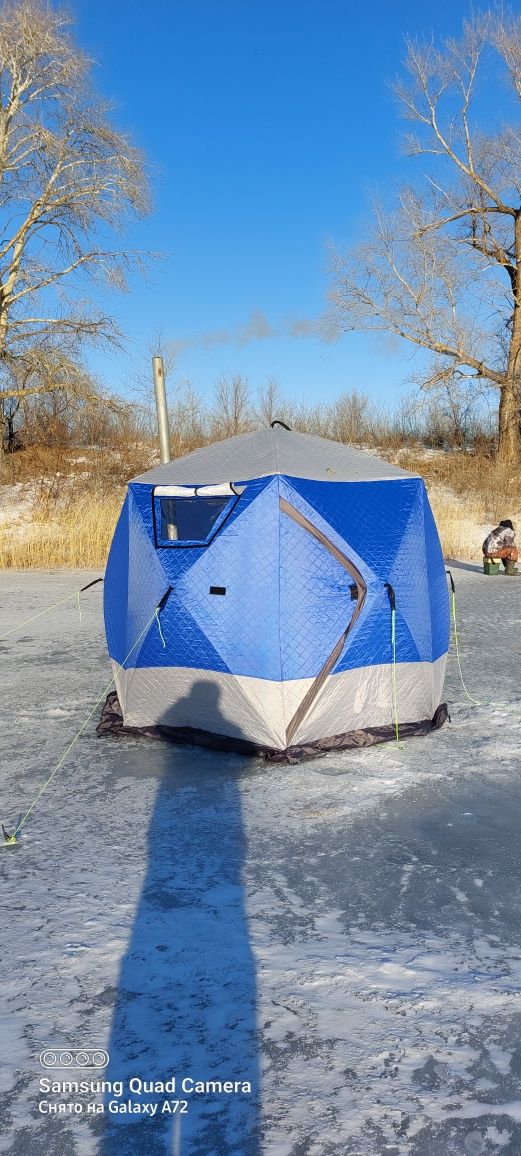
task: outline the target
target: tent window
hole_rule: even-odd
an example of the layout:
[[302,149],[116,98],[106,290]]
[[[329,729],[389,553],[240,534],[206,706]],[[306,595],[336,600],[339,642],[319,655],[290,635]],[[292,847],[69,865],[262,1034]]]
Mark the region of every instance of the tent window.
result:
[[178,542],[204,544],[212,531],[221,521],[225,512],[230,505],[230,497],[168,497],[156,499],[159,506],[159,541],[164,544]]

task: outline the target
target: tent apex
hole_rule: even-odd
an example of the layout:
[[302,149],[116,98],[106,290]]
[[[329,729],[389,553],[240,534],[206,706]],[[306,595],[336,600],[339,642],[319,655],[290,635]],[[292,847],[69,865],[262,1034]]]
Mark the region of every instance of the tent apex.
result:
[[379,456],[341,442],[291,430],[279,423],[267,429],[246,432],[202,447],[136,477],[132,481],[156,485],[173,483],[186,484],[209,484],[227,481],[245,481],[256,478],[280,474],[285,476],[325,481],[362,481],[391,480],[417,476],[387,462]]

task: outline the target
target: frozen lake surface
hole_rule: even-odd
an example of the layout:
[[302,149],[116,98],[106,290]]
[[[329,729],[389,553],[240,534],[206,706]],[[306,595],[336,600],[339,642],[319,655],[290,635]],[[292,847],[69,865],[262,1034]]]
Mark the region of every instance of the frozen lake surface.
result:
[[[266,766],[260,761],[129,738],[96,738],[95,715],[29,818],[17,848],[2,848],[1,1105],[0,1153],[16,1156],[376,1156],[518,1156],[521,1151],[521,689],[521,582],[454,566],[466,686],[482,706],[465,700],[452,653],[445,692],[453,722],[429,737],[357,752],[341,752],[295,767]],[[0,819],[11,829],[31,801],[110,679],[98,586],[82,596],[82,621],[73,600],[0,642],[2,758]],[[86,573],[2,573],[0,577],[0,634],[96,576]],[[40,1067],[42,1050],[106,1048],[111,1058],[104,1070]],[[43,1094],[38,1083],[43,1076],[61,1081],[105,1078],[116,1091]],[[176,1092],[128,1092],[128,1080],[165,1081],[176,1076]],[[192,1092],[196,1081],[238,1081],[238,1092]],[[63,1113],[38,1110],[40,1101],[66,1105]],[[147,1113],[114,1111],[130,1104],[149,1104]],[[171,1108],[185,1098],[187,1111]]]

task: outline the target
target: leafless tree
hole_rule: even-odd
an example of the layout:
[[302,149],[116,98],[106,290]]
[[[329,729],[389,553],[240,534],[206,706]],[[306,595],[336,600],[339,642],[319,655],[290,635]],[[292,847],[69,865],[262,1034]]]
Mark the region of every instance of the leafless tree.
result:
[[345,443],[360,442],[367,434],[370,423],[370,407],[369,398],[359,390],[354,389],[349,392],[344,392],[337,398],[332,407],[334,434],[337,439]]
[[250,392],[247,378],[237,373],[230,380],[223,376],[218,380],[215,392],[216,418],[221,436],[234,436],[249,428],[251,423],[249,418],[250,400]]
[[197,389],[189,379],[178,382],[176,401],[169,407],[171,436],[173,457],[177,457],[205,444],[208,439],[208,427],[209,417],[204,400],[198,393]]
[[142,158],[127,138],[112,126],[109,108],[97,99],[91,85],[90,64],[71,39],[69,17],[43,0],[5,0],[0,7],[0,399],[66,387],[75,392],[87,389],[87,375],[77,367],[84,344],[117,338],[114,321],[99,305],[102,287],[126,289],[126,276],[135,259],[132,254],[114,251],[114,232],[120,232],[128,219],[147,212],[147,185]]
[[[388,214],[376,203],[372,231],[355,251],[334,256],[328,325],[332,334],[361,329],[395,334],[431,355],[421,381],[426,389],[464,379],[478,385],[485,383],[499,391],[498,456],[508,466],[520,460],[521,344],[521,133],[518,125],[484,123],[484,90],[488,84],[491,110],[497,107],[505,79],[505,111],[515,97],[521,98],[521,17],[486,13],[465,21],[461,40],[446,40],[441,47],[408,43],[407,78],[396,90],[403,115],[413,124],[406,143],[409,156],[421,158],[421,172],[415,186],[402,188],[395,210]],[[479,90],[480,115],[475,112]]]
[[278,381],[274,378],[270,378],[265,385],[259,386],[257,404],[256,408],[257,412],[257,418],[261,428],[268,428],[274,420],[284,418],[284,403]]

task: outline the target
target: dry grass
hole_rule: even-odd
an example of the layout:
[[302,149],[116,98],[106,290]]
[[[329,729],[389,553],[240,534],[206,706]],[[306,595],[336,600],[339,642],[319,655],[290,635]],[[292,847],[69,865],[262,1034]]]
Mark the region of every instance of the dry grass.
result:
[[104,568],[115,525],[122,503],[122,496],[119,491],[110,495],[99,497],[86,493],[83,499],[70,504],[64,509],[53,510],[52,517],[45,506],[38,507],[33,521],[15,529],[11,526],[0,527],[0,568],[29,569],[82,568]]
[[[57,457],[55,451],[14,455],[3,474],[2,483],[8,487],[25,479],[33,495],[34,506],[29,520],[22,521],[16,514],[0,528],[0,569],[103,568],[124,494],[124,478],[133,475],[119,452],[100,461],[100,456],[88,451]],[[403,446],[394,453],[383,452],[403,468],[423,476],[426,482],[445,557],[480,560],[481,543],[488,528],[505,516],[521,522],[521,476],[513,470],[502,470],[489,456],[454,452],[428,454],[419,447]],[[143,442],[140,452],[144,461],[140,468],[150,464],[151,446]],[[81,500],[76,495],[81,484],[83,490]]]
[[105,446],[65,447],[32,446],[13,454],[4,454],[0,463],[0,483],[6,485],[34,483],[38,497],[43,500],[58,501],[73,488],[77,488],[80,479],[84,486],[86,481],[91,490],[111,492],[116,486],[124,486],[128,479],[148,469],[159,460],[155,442],[143,438],[110,447]]
[[521,472],[514,467],[507,469],[499,465],[489,456],[470,453],[452,452],[428,455],[412,448],[405,448],[395,455],[395,460],[403,468],[422,475],[431,490],[445,488],[461,499],[477,517],[479,521],[495,523],[505,517],[511,517],[513,511],[521,510]]
[[[50,512],[48,507],[39,505],[32,521],[16,528],[12,526],[0,527],[0,569],[104,568],[114,529],[124,496],[119,492],[97,498],[87,492],[82,500],[69,505],[66,509]],[[460,500],[444,488],[439,490],[429,485],[429,496],[440,536],[445,557],[465,559],[478,558],[480,554],[480,544],[484,534],[480,527],[487,522],[480,502],[472,495]]]
[[[412,396],[392,417],[358,390],[342,394],[332,403],[290,402],[272,381],[253,395],[246,380],[237,375],[231,380],[220,379],[213,398],[200,394],[187,382],[178,382],[170,403],[172,456],[177,457],[216,439],[268,426],[273,417],[280,417],[296,430],[363,446],[425,479],[446,557],[478,558],[486,530],[506,516],[515,520],[521,510],[521,472],[499,468],[492,457],[493,439],[472,419],[474,451],[429,449],[425,447],[461,445],[460,431],[448,428],[442,405],[425,406]],[[67,397],[36,398],[21,411],[20,437],[23,448],[0,459],[0,568],[103,567],[127,480],[145,471],[158,459],[153,415],[149,412],[148,362],[145,390],[140,402],[116,415],[103,406],[88,411],[71,409]]]
[[404,447],[393,455],[393,460],[403,468],[421,475],[425,480],[442,545],[444,557],[481,561],[481,544],[487,532],[503,518],[511,517],[515,524],[521,525],[521,477],[519,472],[499,466],[489,455],[458,452],[454,451],[448,453],[436,452],[430,454],[420,448]]
[[[156,451],[153,443],[135,440],[117,448],[97,447],[71,448],[34,446],[13,455],[5,455],[2,462],[1,482],[5,501],[4,516],[0,518],[0,569],[104,568],[115,525],[124,497],[126,480],[149,467]],[[14,508],[7,508],[11,493],[15,496]]]
[[447,490],[437,490],[429,485],[429,498],[435,519],[442,546],[444,557],[463,560],[481,560],[481,543],[486,535],[484,527],[487,523],[471,494],[464,500],[459,500]]

